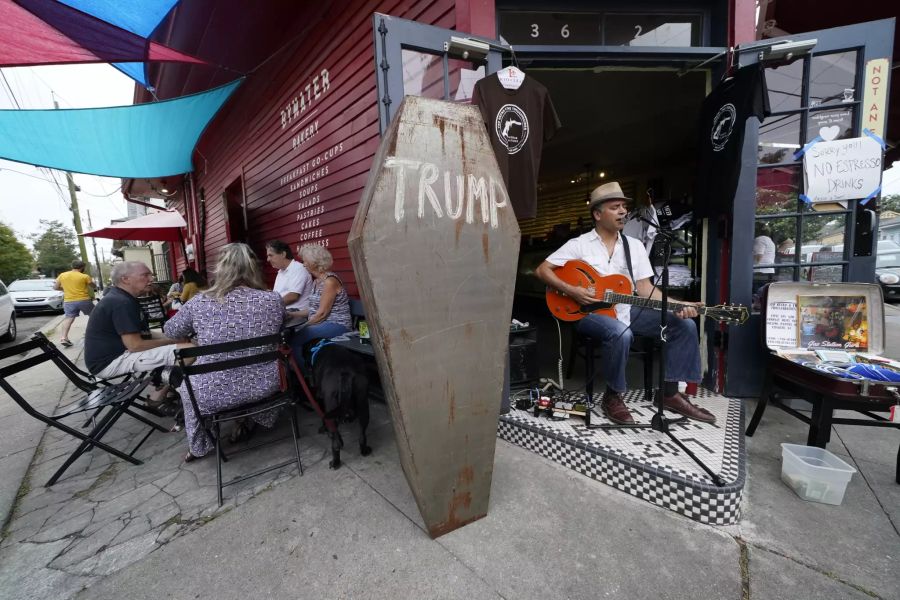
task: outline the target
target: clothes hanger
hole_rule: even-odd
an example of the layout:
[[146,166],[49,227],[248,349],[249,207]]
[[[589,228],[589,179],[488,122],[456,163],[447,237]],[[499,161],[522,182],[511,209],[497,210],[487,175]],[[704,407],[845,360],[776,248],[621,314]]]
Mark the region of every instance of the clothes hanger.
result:
[[521,86],[525,78],[525,74],[518,66],[518,62],[513,48],[510,44],[509,48],[511,55],[511,65],[498,71],[498,78],[501,86],[507,89],[516,90]]

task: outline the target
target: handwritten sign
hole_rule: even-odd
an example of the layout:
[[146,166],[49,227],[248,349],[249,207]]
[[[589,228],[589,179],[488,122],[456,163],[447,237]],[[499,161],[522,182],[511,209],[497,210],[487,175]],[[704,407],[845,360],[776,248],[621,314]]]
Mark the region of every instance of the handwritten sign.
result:
[[766,331],[766,345],[770,348],[796,348],[798,344],[797,332],[797,302],[772,302],[767,308]]
[[[877,190],[881,184],[882,161],[882,147],[873,137],[865,137],[819,142],[809,146],[803,156],[805,191],[805,195],[810,202],[833,202],[865,198]],[[826,139],[832,133],[829,128],[822,128],[829,130],[819,133]]]

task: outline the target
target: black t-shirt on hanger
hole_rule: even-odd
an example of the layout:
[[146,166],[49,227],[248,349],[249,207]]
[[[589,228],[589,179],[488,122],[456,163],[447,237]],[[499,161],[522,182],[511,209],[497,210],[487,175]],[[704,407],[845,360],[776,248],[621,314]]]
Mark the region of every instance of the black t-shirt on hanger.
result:
[[513,209],[518,219],[535,218],[537,199],[536,188],[543,143],[551,139],[561,125],[546,87],[527,75],[518,89],[506,89],[500,83],[496,73],[477,81],[474,87],[472,103],[479,107],[490,137],[500,169],[507,187]]
[[746,120],[752,116],[761,121],[769,110],[767,93],[762,67],[758,64],[740,68],[734,77],[719,84],[703,102],[700,120],[700,153],[697,178],[697,191],[694,201],[695,216],[710,216],[731,211],[741,168],[741,156]]

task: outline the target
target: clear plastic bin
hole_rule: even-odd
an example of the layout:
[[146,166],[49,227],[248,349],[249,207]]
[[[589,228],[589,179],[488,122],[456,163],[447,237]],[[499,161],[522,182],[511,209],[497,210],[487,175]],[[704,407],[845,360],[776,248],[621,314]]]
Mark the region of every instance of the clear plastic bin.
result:
[[804,500],[834,505],[841,505],[848,482],[856,470],[833,454],[825,449],[794,444],[782,443],[782,480]]

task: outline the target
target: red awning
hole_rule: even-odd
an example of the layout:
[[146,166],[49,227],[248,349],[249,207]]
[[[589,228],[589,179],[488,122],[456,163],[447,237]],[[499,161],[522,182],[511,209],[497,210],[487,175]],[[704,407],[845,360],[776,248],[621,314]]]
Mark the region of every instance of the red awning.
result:
[[81,234],[84,236],[105,238],[119,240],[156,241],[178,242],[182,240],[181,229],[188,226],[182,216],[177,211],[165,211],[147,215],[119,223],[112,224],[104,228]]

